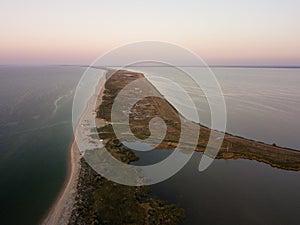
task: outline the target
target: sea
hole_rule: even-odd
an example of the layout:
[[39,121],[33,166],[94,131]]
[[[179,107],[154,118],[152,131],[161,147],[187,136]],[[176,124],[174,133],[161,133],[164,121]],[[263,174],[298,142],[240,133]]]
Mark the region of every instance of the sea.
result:
[[[72,105],[76,88],[87,67],[79,66],[0,66],[0,224],[26,225],[39,224],[45,216],[61,190],[67,177],[70,145],[73,139],[72,120]],[[153,194],[171,203],[176,203],[185,209],[186,217],[182,224],[273,224],[299,224],[300,196],[300,172],[287,171],[254,161],[241,159],[237,160],[216,159],[207,170],[199,173],[198,168],[202,155],[195,152],[188,164],[175,175],[167,180],[151,186]],[[227,114],[227,132],[255,140],[300,150],[300,68],[274,68],[214,67],[210,69],[215,76],[224,95]],[[174,88],[170,88],[164,80],[152,79],[153,84],[170,102],[177,101],[184,107],[189,107]],[[199,112],[200,116],[199,122],[209,126],[211,117],[203,93],[199,92],[193,87],[188,87],[188,92],[197,103],[205,105]],[[169,152],[163,150],[148,154],[139,154],[146,162],[149,158],[157,160],[168,156]],[[140,68],[150,81],[153,74],[169,74],[164,68]],[[177,81],[186,87],[185,78],[178,77]]]

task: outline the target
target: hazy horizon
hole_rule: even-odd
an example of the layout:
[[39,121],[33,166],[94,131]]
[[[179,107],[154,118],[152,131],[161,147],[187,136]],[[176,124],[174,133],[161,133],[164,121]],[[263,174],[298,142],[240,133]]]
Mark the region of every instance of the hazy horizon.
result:
[[124,2],[119,0],[107,1],[93,1],[88,3],[83,1],[57,1],[42,2],[35,0],[23,2],[15,0],[3,0],[0,5],[1,19],[0,24],[2,29],[0,48],[0,64],[73,64],[88,65],[97,58],[113,48],[129,43],[146,40],[153,40],[169,42],[185,47],[196,53],[209,65],[249,65],[300,66],[300,29],[298,25],[300,1],[284,1],[238,1],[230,0],[225,2],[218,0],[200,2],[191,0],[182,2],[166,1],[153,1],[149,2],[129,1]]

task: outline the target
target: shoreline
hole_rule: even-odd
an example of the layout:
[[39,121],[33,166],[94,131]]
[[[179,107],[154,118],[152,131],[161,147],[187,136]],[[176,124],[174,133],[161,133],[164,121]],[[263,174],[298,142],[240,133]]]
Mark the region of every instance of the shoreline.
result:
[[[142,185],[138,187],[129,185],[124,185],[116,183],[108,179],[96,172],[90,164],[82,156],[81,161],[81,168],[78,181],[78,185],[76,198],[69,224],[73,225],[82,224],[99,224],[103,222],[106,224],[115,224],[118,220],[118,224],[170,224],[175,225],[181,223],[185,217],[184,209],[178,205],[164,200],[152,195],[150,187]],[[98,131],[106,126],[110,123],[99,116],[101,113],[100,107],[106,104],[107,87],[106,82],[97,98],[94,106],[97,108],[96,113],[97,118],[93,118],[95,122],[94,126],[96,126],[97,132],[91,134],[100,136],[103,147],[105,146],[107,151],[118,160],[127,164],[139,159],[130,149],[126,149],[120,142],[113,144],[113,148],[107,148],[108,143],[106,138],[101,138]],[[90,125],[90,120],[85,120],[83,125],[93,129]],[[106,78],[109,78],[110,73],[117,71],[107,69]],[[96,150],[92,148],[85,148],[87,158],[90,154],[89,150]],[[86,135],[86,139],[90,139]]]
[[86,104],[85,109],[80,118],[76,128],[75,133],[69,151],[69,158],[67,178],[56,199],[47,213],[45,217],[43,217],[40,223],[42,225],[68,224],[71,216],[77,192],[77,186],[80,172],[81,168],[81,162],[82,154],[79,149],[76,139],[76,136],[80,134],[82,127],[80,126],[87,117],[89,117],[88,113],[95,111],[101,103],[102,96],[103,94],[103,90],[99,91],[103,83],[106,79],[106,74],[108,70],[105,70],[102,77],[99,80],[92,95],[89,98]]
[[[273,145],[275,143],[264,142],[266,141],[254,139],[250,137],[244,136],[238,135],[240,134],[230,133],[226,131],[225,133],[226,137],[239,139],[255,143],[259,145],[263,145],[272,146],[279,149],[288,151],[289,152],[300,153],[300,148],[294,148],[286,146],[278,145],[277,144]],[[139,73],[143,74],[144,78],[149,82],[153,89],[155,89],[158,93],[162,95],[162,96],[170,106],[171,107],[176,110],[176,108],[170,103],[168,99],[163,96],[159,90],[147,77],[144,73],[138,70],[131,70],[127,72],[130,73],[130,72],[135,73]],[[208,126],[204,125],[199,122],[196,122],[191,120],[190,122],[197,126],[199,126],[202,128],[206,129],[210,129]],[[179,112],[177,112],[183,119],[188,120],[184,115]],[[223,131],[216,130],[212,130],[215,132],[221,132]],[[200,151],[194,150],[197,152],[202,152]],[[280,167],[273,166],[273,167],[280,168]],[[239,159],[237,158],[232,158],[235,159]],[[245,158],[240,158],[243,159],[247,159]],[[229,158],[225,158],[223,159],[227,159]],[[217,158],[220,159],[222,158]]]
[[[157,100],[155,97],[151,97],[146,100],[140,100],[138,104],[132,108],[132,112],[130,128],[136,136],[142,139],[148,137],[150,133],[142,127],[147,127],[150,117],[157,116],[161,117],[166,112],[168,112],[164,115],[165,121],[169,121],[167,125],[170,129],[165,138],[155,149],[175,149],[177,146],[177,141],[180,136],[180,127],[177,116],[180,116],[183,120],[185,126],[192,130],[201,128],[201,133],[198,138],[198,143],[195,150],[197,152],[204,152],[211,131],[216,132],[221,132],[216,130],[212,130],[207,127],[188,120],[182,115],[165,99],[162,101]],[[270,166],[285,170],[296,171],[300,171],[300,151],[293,149],[272,145],[231,134],[226,132],[220,149],[215,159],[242,159],[253,160],[270,165]],[[126,74],[132,74],[131,80],[137,79],[138,75],[143,76],[150,89],[152,89],[161,95],[155,86],[140,72],[121,70],[115,75],[119,77],[109,81],[111,90],[109,95],[108,93],[106,97],[106,103],[104,107],[102,107],[102,117],[110,124],[110,113],[109,109],[114,101],[114,99],[127,81]],[[112,127],[107,126],[105,132],[111,132],[111,135],[114,136]],[[209,151],[206,155],[210,156]],[[122,80],[122,82],[116,81],[117,80]],[[189,145],[188,141],[186,144]]]
[[41,223],[43,225],[63,224],[67,224],[72,211],[73,203],[74,205],[76,192],[78,178],[80,170],[80,162],[81,156],[79,152],[76,142],[74,137],[69,151],[70,155],[69,160],[68,177],[57,198],[54,202],[46,216]]
[[[273,162],[269,159],[271,153],[271,159],[274,157],[273,153],[277,154],[276,158],[282,154],[289,157],[286,153],[291,153],[290,157],[295,157],[294,154],[300,154],[300,152],[296,150],[277,146],[273,146],[257,141],[226,133],[224,139],[224,143],[216,159],[245,159],[258,161],[281,169],[299,171],[299,165],[297,164],[291,167],[290,165],[282,165],[283,161]],[[75,201],[75,197],[77,192],[77,187],[79,175],[81,169],[80,160],[82,156],[79,151],[78,147],[76,143],[76,138],[74,138],[70,148],[70,161],[68,178],[61,191],[46,217],[41,224],[45,225],[62,224],[68,224]],[[87,102],[85,109],[80,119],[75,132],[75,137],[79,133],[86,135],[83,128],[80,126],[84,120],[95,119],[95,124],[97,128],[98,118],[92,118],[93,113],[87,114],[90,112],[96,112],[99,107],[102,103],[102,98],[104,94],[104,89],[103,87],[100,93],[100,88],[105,81],[108,73],[115,70],[101,68],[104,72],[95,88],[94,92]],[[168,149],[176,147],[176,143],[170,139],[169,140],[161,144],[159,149]],[[203,147],[205,146],[205,142],[199,143],[195,151],[199,152],[203,152]],[[210,129],[199,124],[198,125],[208,133]],[[156,89],[148,79],[143,74],[144,78]],[[168,107],[173,108],[171,104],[166,100]],[[126,71],[125,74],[136,73],[132,71]],[[249,149],[254,150],[248,154],[245,154]],[[265,150],[262,152],[258,153],[257,150]],[[105,118],[101,118],[108,122]],[[193,128],[195,124],[190,126]],[[158,103],[155,100],[154,103]]]

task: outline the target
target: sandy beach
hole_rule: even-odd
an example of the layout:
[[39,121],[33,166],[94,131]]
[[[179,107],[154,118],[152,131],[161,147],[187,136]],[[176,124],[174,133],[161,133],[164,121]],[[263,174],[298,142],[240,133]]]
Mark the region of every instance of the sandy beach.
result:
[[80,160],[81,156],[76,143],[75,139],[74,139],[70,148],[70,156],[69,173],[67,181],[57,199],[52,207],[49,212],[48,215],[42,223],[44,225],[67,224],[72,211],[72,208],[75,200],[77,183],[78,178],[80,170]]
[[70,148],[70,153],[68,173],[68,177],[65,184],[53,205],[45,218],[41,223],[43,225],[63,225],[68,224],[72,211],[77,191],[77,185],[81,167],[80,162],[82,155],[80,150],[80,146],[84,145],[83,140],[86,140],[86,136],[91,133],[90,129],[91,127],[83,126],[87,121],[93,123],[93,126],[99,122],[95,118],[95,111],[101,103],[103,92],[102,88],[106,80],[106,73],[104,72],[103,76],[99,81],[92,96],[89,99],[87,103],[84,111],[80,118],[79,122],[77,126],[74,134],[74,138]]
[[[77,191],[76,189],[80,170],[80,159],[84,153],[90,149],[94,149],[103,146],[102,143],[95,142],[90,136],[96,132],[91,131],[99,125],[106,122],[107,118],[101,120],[96,118],[96,110],[100,106],[104,90],[103,86],[106,81],[106,73],[98,82],[93,94],[88,101],[85,109],[80,119],[75,131],[75,138],[70,149],[70,166],[68,179],[62,191],[48,215],[42,224],[48,225],[63,224],[67,224],[71,215]],[[287,170],[299,170],[299,152],[296,151],[262,143],[232,135],[226,133],[223,145],[217,157],[217,158],[234,159],[240,158],[254,160],[266,163],[272,166]],[[139,105],[141,111],[147,111],[156,115],[156,112],[168,112],[166,118],[170,121],[176,121],[174,116],[176,111],[172,118],[173,107],[167,101],[164,105],[155,98],[152,98],[150,103],[155,107],[149,111],[149,99],[145,102],[141,101]],[[171,149],[176,147],[176,137],[180,135],[177,123],[170,123],[171,131],[165,141],[160,144],[160,149]],[[210,129],[201,125],[202,134],[199,138],[198,144],[195,150],[200,152],[204,152],[204,147],[210,133]],[[123,82],[114,83],[116,79],[111,81],[111,86],[118,87],[122,87],[122,85],[126,85],[126,81],[129,81],[126,75],[128,72],[122,72],[117,74]],[[147,121],[147,116],[132,121],[133,126],[138,125]],[[186,125],[192,130],[197,128],[198,129],[200,125],[185,120]],[[114,95],[107,95],[105,98],[112,102],[114,101]],[[106,112],[106,107],[103,111],[107,113],[103,115],[107,117],[111,116],[110,111]]]

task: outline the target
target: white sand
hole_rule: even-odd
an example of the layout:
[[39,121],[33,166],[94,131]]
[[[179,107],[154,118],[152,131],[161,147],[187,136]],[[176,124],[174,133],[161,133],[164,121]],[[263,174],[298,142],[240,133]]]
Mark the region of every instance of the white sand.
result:
[[85,110],[80,119],[75,132],[75,137],[71,146],[70,151],[70,156],[69,173],[68,178],[61,192],[51,208],[46,218],[42,221],[41,225],[63,225],[68,224],[72,211],[77,191],[77,187],[80,170],[81,166],[80,164],[80,160],[82,156],[79,151],[78,146],[82,146],[83,142],[87,140],[87,135],[91,133],[90,131],[91,127],[83,126],[81,125],[83,124],[95,122],[96,124],[100,122],[95,119],[95,111],[101,103],[101,101],[104,89],[102,91],[100,95],[98,95],[106,80],[105,72],[102,77],[99,81],[95,89],[94,94],[90,98],[87,103]]

